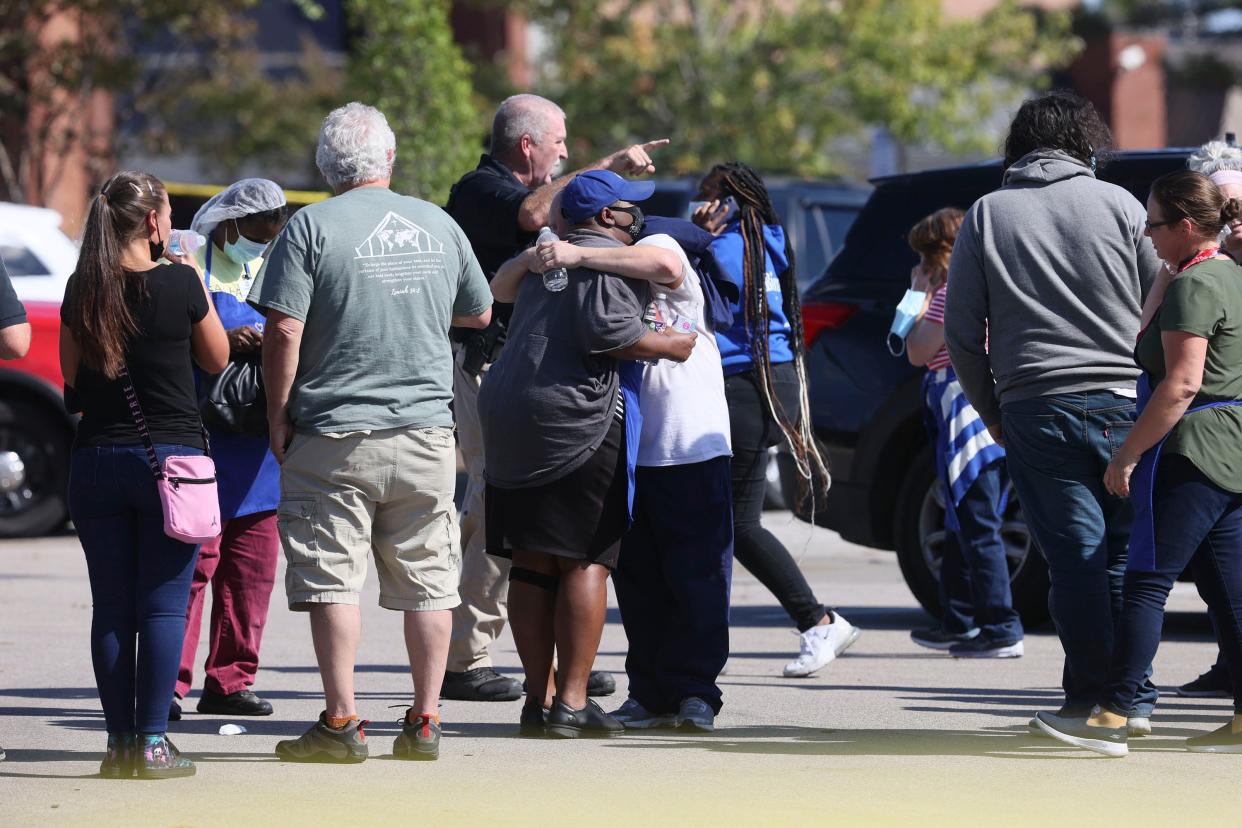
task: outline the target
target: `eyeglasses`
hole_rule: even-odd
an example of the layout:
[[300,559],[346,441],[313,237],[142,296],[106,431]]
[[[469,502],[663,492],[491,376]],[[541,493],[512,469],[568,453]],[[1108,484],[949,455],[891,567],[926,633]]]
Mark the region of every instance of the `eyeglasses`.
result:
[[1177,224],[1181,219],[1176,219],[1174,220],[1169,220],[1158,222],[1154,222],[1146,221],[1144,222],[1146,230],[1149,231],[1156,228]]

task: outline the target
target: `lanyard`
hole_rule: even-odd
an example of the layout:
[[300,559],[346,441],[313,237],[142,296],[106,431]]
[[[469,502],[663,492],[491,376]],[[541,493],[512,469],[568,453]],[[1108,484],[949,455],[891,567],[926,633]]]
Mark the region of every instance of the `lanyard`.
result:
[[[205,256],[205,271],[204,275],[206,287],[210,290],[211,276],[211,266],[214,243],[209,240]],[[245,275],[242,281],[243,289],[248,288],[251,281],[252,277],[248,263],[243,263],[243,268]]]

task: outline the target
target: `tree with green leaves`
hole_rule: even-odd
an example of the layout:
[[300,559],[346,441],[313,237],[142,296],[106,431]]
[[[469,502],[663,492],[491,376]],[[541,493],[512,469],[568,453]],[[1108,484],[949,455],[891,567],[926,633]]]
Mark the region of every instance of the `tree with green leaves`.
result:
[[1070,16],[1025,11],[1009,0],[977,20],[947,20],[938,0],[791,0],[781,4],[720,0],[527,0],[531,16],[547,31],[548,51],[540,86],[567,110],[576,157],[591,157],[636,135],[669,135],[674,141],[662,156],[666,170],[696,172],[721,159],[739,157],[765,170],[814,175],[839,171],[828,151],[833,141],[883,126],[902,144],[929,143],[954,152],[994,151],[997,137],[984,126],[988,119],[1046,82],[1049,70],[1067,63],[1081,46],[1070,32]]
[[154,118],[181,74],[181,66],[195,61],[168,62],[149,72],[152,54],[201,55],[238,48],[251,29],[246,16],[259,0],[5,0],[0,38],[0,193],[8,199],[38,203],[56,185],[68,158],[80,150],[101,177],[115,154],[113,122]]
[[482,147],[483,125],[473,99],[470,68],[454,40],[449,20],[449,0],[345,0],[351,22],[360,35],[349,58],[349,83],[352,96],[384,112],[397,138],[397,158],[394,171],[394,189],[444,204],[451,186],[466,170],[472,168]]

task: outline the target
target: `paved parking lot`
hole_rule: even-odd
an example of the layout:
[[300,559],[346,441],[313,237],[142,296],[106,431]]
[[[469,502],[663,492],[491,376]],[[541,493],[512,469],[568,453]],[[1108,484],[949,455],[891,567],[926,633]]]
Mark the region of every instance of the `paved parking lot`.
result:
[[[609,741],[544,742],[514,739],[520,704],[444,703],[445,738],[438,763],[406,763],[387,759],[409,688],[398,619],[375,606],[374,575],[366,597],[358,683],[373,759],[357,767],[280,764],[271,751],[276,740],[300,733],[322,708],[306,617],[287,612],[278,586],[264,647],[265,662],[257,690],[277,707],[273,718],[244,721],[245,735],[220,736],[223,719],[188,712],[171,737],[200,767],[197,778],[162,782],[108,782],[95,777],[104,739],[88,654],[90,599],[83,561],[74,536],[0,543],[0,741],[10,757],[0,765],[0,824],[221,826],[258,825],[750,825],[1226,825],[1235,822],[1242,756],[1189,755],[1180,740],[1225,722],[1229,703],[1166,698],[1156,711],[1154,737],[1136,742],[1125,760],[1098,759],[1028,735],[1024,724],[1035,710],[1056,707],[1061,660],[1058,643],[1047,629],[1028,636],[1026,658],[1002,662],[958,662],[909,644],[908,629],[929,622],[903,585],[893,555],[849,545],[776,512],[768,517],[802,562],[820,596],[865,631],[850,653],[808,680],[783,680],[780,667],[796,652],[797,640],[771,596],[742,570],[735,574],[733,652],[723,684],[726,704],[714,736],[692,737],[660,730]],[[1216,655],[1194,587],[1179,585],[1156,671],[1157,684],[1168,689],[1198,674]],[[624,632],[612,611],[597,666],[616,672],[620,691],[608,710],[624,699]],[[507,634],[496,651],[499,668],[518,673],[518,659]]]

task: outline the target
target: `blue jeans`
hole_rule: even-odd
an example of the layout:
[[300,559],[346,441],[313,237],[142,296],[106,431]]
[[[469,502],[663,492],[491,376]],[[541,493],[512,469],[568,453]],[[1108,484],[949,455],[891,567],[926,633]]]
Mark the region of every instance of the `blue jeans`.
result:
[[[108,733],[164,734],[179,666],[190,586],[198,547],[164,535],[162,506],[142,445],[82,447],[72,453],[68,506],[86,557],[93,602],[91,648],[95,675]],[[170,455],[203,455],[202,449],[170,444],[155,445],[160,461]]]
[[941,571],[942,626],[949,632],[961,633],[978,626],[982,635],[997,641],[1020,640],[1025,636],[1020,618],[1012,603],[1009,572],[1001,533],[1002,519],[1000,512],[1005,483],[1004,460],[997,460],[982,471],[955,510],[960,529],[956,532],[947,528]]
[[729,610],[734,538],[729,457],[725,456],[694,464],[638,468],[634,524],[622,542],[620,558],[612,577],[629,646],[626,663],[630,695],[654,713],[676,713],[681,701],[692,696],[703,699],[718,713],[723,699],[717,679],[729,656]]
[[[1002,427],[1007,455],[1007,466],[1030,528],[1047,561],[1051,584],[1049,608],[1065,653],[1063,680],[1065,715],[1084,715],[1103,695],[1114,644],[1114,628],[1121,612],[1123,579],[1133,512],[1129,499],[1109,495],[1102,484],[1107,465],[1132,428],[1135,415],[1135,401],[1106,390],[1031,398],[1002,405]],[[1149,716],[1158,696],[1146,665],[1145,677],[1138,687],[1130,715]]]
[[[1100,701],[1105,708],[1122,714],[1130,708],[1159,645],[1166,602],[1175,581],[1193,559],[1198,590],[1212,611],[1226,662],[1242,665],[1242,495],[1224,491],[1211,482],[1185,456],[1167,455],[1161,459],[1153,497],[1156,553],[1155,572],[1128,571],[1125,576],[1123,607],[1106,691]],[[1237,670],[1231,671],[1235,712],[1242,713],[1242,677]]]

